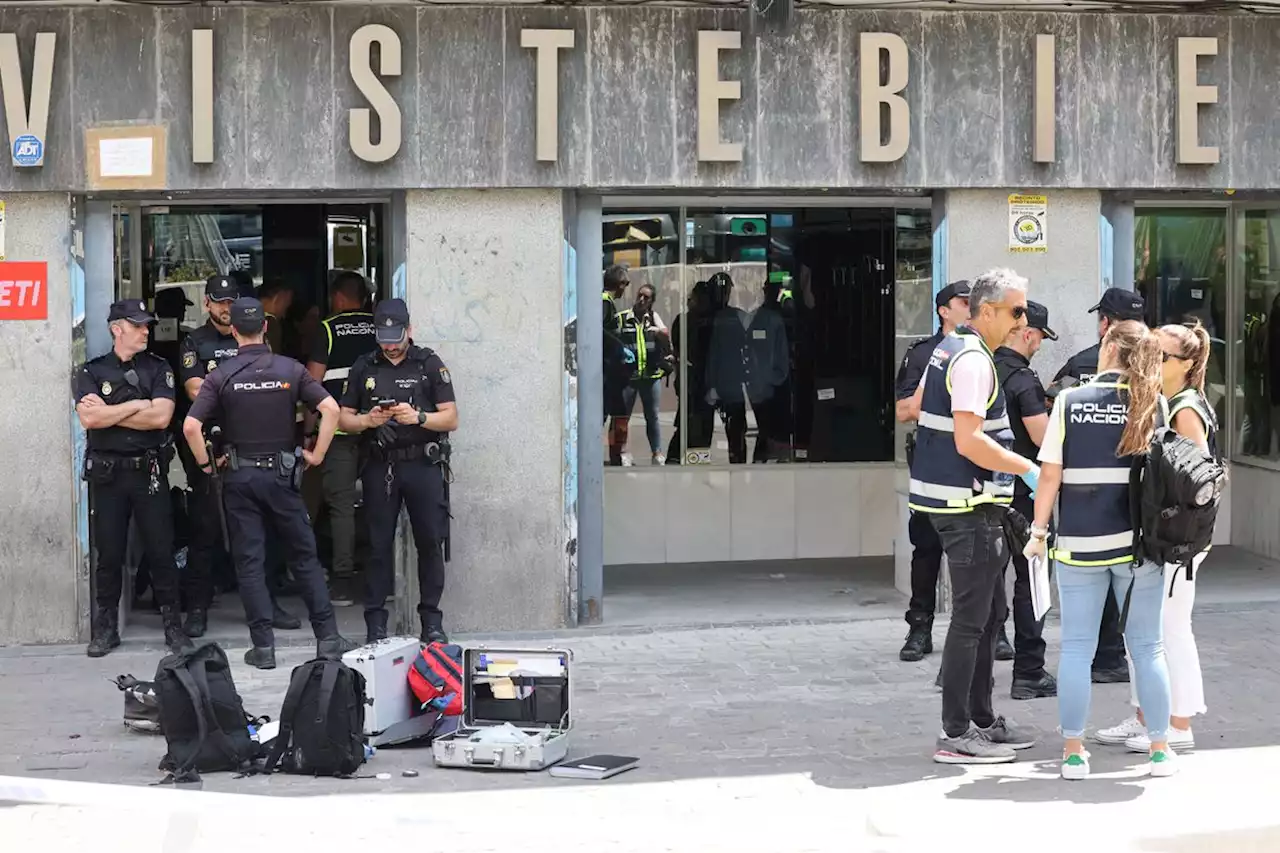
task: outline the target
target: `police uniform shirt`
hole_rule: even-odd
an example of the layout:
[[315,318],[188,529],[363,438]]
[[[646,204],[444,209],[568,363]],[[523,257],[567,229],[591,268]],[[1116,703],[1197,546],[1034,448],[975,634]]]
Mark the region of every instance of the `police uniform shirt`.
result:
[[[83,364],[74,377],[74,399],[77,406],[87,395],[96,394],[108,405],[117,405],[135,400],[148,399],[175,400],[175,378],[172,370],[164,359],[151,353],[141,352],[128,362],[121,362],[113,351]],[[87,431],[88,449],[98,452],[128,456],[136,456],[161,447],[168,434],[166,430],[137,430],[124,426],[115,426]]]
[[1057,382],[1065,377],[1072,377],[1081,383],[1091,381],[1097,375],[1100,352],[1100,342],[1071,357],[1055,376],[1053,382]]
[[321,333],[317,335],[310,360],[325,367],[322,384],[337,400],[343,398],[347,381],[351,368],[359,357],[378,349],[374,330],[372,313],[365,311],[351,311],[333,315],[322,322]]
[[[340,404],[362,414],[370,411],[380,399],[394,399],[398,402],[410,402],[419,410],[430,410],[429,404],[455,403],[456,398],[449,371],[439,356],[429,349],[410,345],[404,359],[397,365],[393,365],[380,350],[361,356],[352,367],[346,390]],[[396,429],[397,437],[394,447],[406,447],[438,440],[439,434],[416,425],[403,425],[389,421]]]
[[184,386],[190,379],[197,378],[203,379],[224,361],[238,354],[238,345],[231,333],[223,334],[210,321],[185,336],[182,345],[182,354],[179,378]]
[[[1015,438],[1013,450],[1028,459],[1034,459],[1039,449],[1029,435],[1023,419],[1047,413],[1046,393],[1035,371],[1030,368],[1029,360],[1015,350],[1002,346],[995,351],[994,356],[998,374],[1005,394],[1009,420]],[[1015,486],[1022,482],[1017,480]]]
[[930,337],[920,340],[910,346],[904,356],[895,380],[895,400],[900,401],[911,398],[916,392],[934,350],[944,337],[940,331]]
[[188,416],[205,423],[215,420],[222,424],[226,440],[242,455],[264,455],[294,448],[295,409],[299,400],[314,411],[330,394],[295,360],[272,354],[267,344],[254,344],[243,347],[238,354],[215,368],[206,378]]

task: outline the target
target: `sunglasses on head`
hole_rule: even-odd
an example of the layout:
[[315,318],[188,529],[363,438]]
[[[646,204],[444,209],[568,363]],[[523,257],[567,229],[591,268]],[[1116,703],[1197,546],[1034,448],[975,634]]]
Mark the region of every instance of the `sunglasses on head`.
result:
[[1172,359],[1185,360],[1184,356],[1179,355],[1166,352],[1162,352],[1162,362],[1167,362]]

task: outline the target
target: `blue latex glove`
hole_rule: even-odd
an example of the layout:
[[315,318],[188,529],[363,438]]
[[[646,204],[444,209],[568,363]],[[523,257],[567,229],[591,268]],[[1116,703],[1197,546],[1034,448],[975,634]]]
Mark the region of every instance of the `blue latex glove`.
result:
[[1020,477],[1030,490],[1031,497],[1035,497],[1038,487],[1038,483],[1040,472],[1040,468],[1033,464],[1031,470],[1023,474],[1019,475]]
[[630,365],[635,364],[636,360],[636,356],[633,350],[628,347],[622,347],[622,358],[624,363]]

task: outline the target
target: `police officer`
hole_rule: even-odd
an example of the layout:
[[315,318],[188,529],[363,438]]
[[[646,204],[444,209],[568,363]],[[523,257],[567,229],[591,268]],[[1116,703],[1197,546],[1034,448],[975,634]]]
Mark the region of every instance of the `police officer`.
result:
[[[1113,287],[1106,290],[1098,303],[1088,311],[1098,314],[1097,330],[1099,342],[1071,357],[1055,376],[1048,394],[1052,400],[1065,387],[1090,381],[1097,375],[1101,340],[1112,326],[1123,320],[1145,320],[1145,301],[1140,293]],[[1114,595],[1108,591],[1100,627],[1099,640],[1092,668],[1092,678],[1095,683],[1116,683],[1129,681],[1129,672],[1120,624],[1120,610]]]
[[[1030,363],[1045,339],[1056,341],[1058,335],[1050,328],[1047,307],[1034,301],[1027,301],[1027,327],[1014,330],[1004,344],[993,353],[1001,386],[1005,395],[1010,426],[1014,435],[1013,451],[1026,458],[1036,459],[1048,421],[1045,390]],[[1013,606],[1015,637],[1011,699],[1029,699],[1055,696],[1057,692],[1056,680],[1045,669],[1045,643],[1042,637],[1043,621],[1035,618],[1031,595],[1030,573],[1026,559],[1019,553],[1014,553],[1015,580]],[[1013,508],[1029,521],[1034,517],[1034,507],[1029,488],[1021,479],[1014,482]],[[1008,645],[1007,635],[1002,624],[999,637]],[[998,648],[997,659],[1002,659]]]
[[[351,368],[359,357],[377,350],[372,313],[363,310],[369,290],[364,277],[353,271],[342,271],[336,275],[331,286],[332,315],[324,320],[307,368],[311,376],[320,381],[335,400],[342,400]],[[324,501],[328,507],[332,537],[332,571],[335,578],[352,576],[355,570],[356,530],[355,502],[359,463],[360,437],[338,430],[321,470]]]
[[[904,661],[919,661],[933,650],[931,630],[936,608],[936,594],[942,556],[942,545],[926,514],[911,511],[909,521],[909,535],[913,550],[911,566],[911,597],[905,617],[910,630],[898,657]],[[944,286],[935,297],[935,307],[939,320],[939,329],[933,336],[921,340],[909,347],[900,366],[895,382],[895,416],[899,423],[914,423],[920,415],[914,397],[933,351],[943,339],[969,318],[970,281],[960,280]],[[909,435],[907,441],[907,456],[910,464],[914,448],[914,435]]]
[[[230,320],[239,352],[207,376],[184,424],[184,434],[199,469],[212,475],[216,463],[205,451],[204,422],[216,419],[223,427],[228,455],[223,498],[230,526],[237,532],[231,543],[252,643],[244,662],[260,669],[274,669],[273,603],[268,590],[265,571],[265,535],[268,517],[290,557],[318,644],[317,657],[339,657],[354,646],[340,636],[316,550],[314,536],[299,490],[303,466],[322,464],[338,422],[338,405],[298,362],[272,353],[264,341],[265,312],[261,303],[252,297],[240,297],[232,304]],[[320,432],[313,450],[297,450],[295,440],[295,409],[299,400],[321,414]]]
[[1034,493],[1038,476],[1037,465],[1011,450],[1013,437],[991,350],[1005,341],[1013,330],[1025,325],[1026,281],[1009,270],[991,270],[973,281],[970,293],[970,320],[938,343],[917,392],[919,407],[917,442],[911,467],[909,505],[913,510],[927,514],[941,541],[949,563],[954,603],[941,665],[943,732],[936,745],[934,760],[940,763],[997,763],[1015,760],[1014,750],[1034,745],[1035,737],[996,715],[992,706],[995,641],[1006,614],[1003,574],[1008,558],[1004,528],[1006,509],[1012,501],[1014,476],[1022,476]]
[[[185,629],[189,636],[202,637],[207,629],[207,611],[213,596],[213,566],[220,546],[230,548],[229,543],[222,541],[221,509],[211,477],[197,467],[184,441],[179,444],[180,453],[192,492],[192,504],[190,513],[191,531],[185,589],[188,610]],[[238,345],[231,328],[231,306],[242,290],[234,275],[211,275],[206,282],[204,306],[209,318],[205,324],[188,334],[182,341],[180,377],[188,400],[196,400],[206,376],[225,361],[237,355]],[[274,626],[280,629],[300,628],[300,620],[273,604]],[[205,425],[211,429],[215,424],[210,422]]]
[[348,433],[365,433],[368,459],[362,470],[363,496],[368,517],[371,545],[371,565],[367,575],[365,610],[368,643],[386,636],[388,619],[385,602],[394,590],[393,543],[396,523],[402,503],[406,505],[418,554],[420,598],[418,607],[424,642],[446,642],[439,605],[444,583],[444,543],[448,536],[449,509],[445,478],[448,462],[447,434],[457,428],[458,420],[455,395],[448,368],[434,351],[412,344],[409,312],[403,300],[393,299],[377,303],[373,316],[379,350],[359,357],[352,368],[342,403],[341,428]]
[[174,374],[164,359],[146,352],[150,323],[155,320],[141,300],[124,300],[111,305],[108,317],[113,343],[111,352],[83,364],[75,374],[74,393],[77,414],[88,436],[84,475],[90,485],[98,563],[96,570],[96,608],[87,655],[100,658],[119,646],[118,611],[123,583],[124,563],[131,516],[136,523],[150,569],[155,598],[160,607],[166,644],[173,651],[191,644],[180,624],[177,568],[174,560],[172,513],[167,474],[172,455],[172,438],[168,430],[174,407]]

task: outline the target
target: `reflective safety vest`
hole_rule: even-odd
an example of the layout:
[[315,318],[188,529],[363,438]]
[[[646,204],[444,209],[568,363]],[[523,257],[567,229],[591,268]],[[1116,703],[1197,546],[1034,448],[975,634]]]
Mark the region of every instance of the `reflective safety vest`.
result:
[[1058,528],[1051,557],[1068,565],[1084,567],[1103,567],[1128,563],[1134,559],[1129,486],[1132,457],[1118,457],[1116,453],[1127,421],[1128,389],[1117,372],[1100,373],[1092,382],[1065,390],[1057,398],[1054,406],[1062,408],[1063,452],[1062,483],[1058,501]]
[[951,390],[951,372],[958,358],[983,359],[992,375],[992,392],[984,418],[983,432],[1003,447],[1011,448],[1014,438],[1007,415],[1005,399],[991,352],[981,337],[965,326],[938,342],[926,370],[914,454],[911,467],[909,506],[913,510],[937,514],[968,513],[981,504],[1011,504],[1014,488],[1012,475],[984,469],[961,455],[955,448]]
[[663,374],[661,360],[658,350],[657,329],[647,326],[635,316],[634,309],[625,309],[618,314],[620,331],[623,338],[634,340],[633,348],[636,355],[633,377],[638,379],[649,378],[660,378]]

